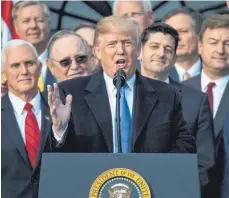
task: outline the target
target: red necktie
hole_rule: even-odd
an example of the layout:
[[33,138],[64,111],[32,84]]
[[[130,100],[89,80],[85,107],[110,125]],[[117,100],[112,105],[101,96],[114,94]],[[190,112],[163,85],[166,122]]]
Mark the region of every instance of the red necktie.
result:
[[36,166],[35,165],[37,155],[39,146],[40,138],[40,130],[35,116],[33,112],[32,113],[32,108],[33,106],[31,104],[27,103],[24,108],[27,112],[26,118],[25,121],[25,131],[26,143],[26,147],[28,154],[29,159],[32,167]]
[[208,85],[208,88],[206,92],[207,93],[210,105],[210,107],[213,115],[214,108],[213,110],[213,102],[214,102],[212,89],[215,85],[215,83],[214,82],[210,82]]

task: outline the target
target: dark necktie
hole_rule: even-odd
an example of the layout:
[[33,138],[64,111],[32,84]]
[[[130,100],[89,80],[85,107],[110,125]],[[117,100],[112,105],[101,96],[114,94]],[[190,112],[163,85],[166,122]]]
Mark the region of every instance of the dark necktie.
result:
[[212,89],[215,85],[215,83],[214,82],[210,82],[208,85],[208,88],[206,92],[208,96],[210,107],[213,115],[214,109],[213,110],[214,99]]
[[36,166],[35,165],[37,155],[39,146],[40,138],[40,130],[38,125],[37,120],[33,112],[32,113],[32,108],[33,106],[31,104],[27,103],[24,108],[27,112],[26,118],[25,121],[25,131],[26,143],[26,147],[28,154],[29,159],[32,167]]

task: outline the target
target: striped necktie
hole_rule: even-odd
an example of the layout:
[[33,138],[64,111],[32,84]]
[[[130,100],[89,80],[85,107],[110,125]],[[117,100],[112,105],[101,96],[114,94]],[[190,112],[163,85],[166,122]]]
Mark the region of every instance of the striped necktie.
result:
[[25,129],[26,145],[26,149],[28,153],[28,157],[32,167],[36,166],[35,165],[37,155],[39,146],[40,138],[40,130],[38,125],[37,120],[32,110],[32,106],[33,107],[30,103],[27,103],[24,108],[27,112],[27,113],[25,121]]

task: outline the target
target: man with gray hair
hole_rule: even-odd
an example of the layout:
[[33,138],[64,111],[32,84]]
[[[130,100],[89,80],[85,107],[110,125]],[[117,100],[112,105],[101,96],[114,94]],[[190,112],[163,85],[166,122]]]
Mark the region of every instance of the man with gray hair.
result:
[[90,48],[86,41],[83,38],[72,31],[62,30],[53,35],[50,40],[47,47],[48,58],[47,59],[47,64],[50,70],[57,80],[59,82],[70,79],[82,76],[86,76],[91,73],[90,60]]
[[140,31],[143,32],[143,30],[150,26],[154,21],[154,13],[152,12],[152,8],[151,1],[148,0],[144,1],[143,0],[137,1],[125,1],[115,0],[113,6],[113,10],[112,8],[113,15],[118,16],[122,16],[131,17],[138,21],[140,25]]
[[19,1],[15,3],[15,4],[12,10],[12,17],[16,32],[18,34],[19,38],[29,42],[33,44],[36,49],[39,56],[39,59],[42,65],[41,75],[39,79],[38,84],[40,91],[44,90],[47,84],[53,84],[55,81],[54,77],[51,74],[46,65],[47,52],[46,49],[49,37],[50,29],[50,12],[48,7],[44,4],[39,1]]
[[197,75],[201,73],[202,65],[198,52],[198,39],[199,39],[198,35],[200,31],[202,22],[203,20],[201,15],[197,11],[190,8],[179,8],[172,10],[165,15],[162,21],[171,26],[178,31],[179,35],[179,42],[178,47],[176,53],[176,60],[175,67],[171,70],[170,75],[174,80],[181,82]]
[[23,40],[10,40],[2,50],[2,63],[4,68],[3,79],[7,80],[8,88],[8,93],[1,98],[2,106],[1,111],[2,115],[1,120],[1,136],[2,142],[1,147],[2,149],[1,154],[2,160],[1,167],[2,197],[7,198],[17,197],[30,198],[36,198],[38,195],[38,189],[40,170],[41,155],[43,151],[49,151],[48,144],[46,144],[46,140],[50,140],[51,122],[46,97],[39,92],[37,81],[40,75],[41,67],[36,50],[31,43]]

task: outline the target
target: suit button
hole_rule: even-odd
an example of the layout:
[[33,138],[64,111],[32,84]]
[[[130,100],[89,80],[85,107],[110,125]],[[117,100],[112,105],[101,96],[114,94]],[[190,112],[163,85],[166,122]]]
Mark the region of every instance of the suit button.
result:
[[36,183],[38,181],[36,177],[32,177],[31,179],[32,183]]

